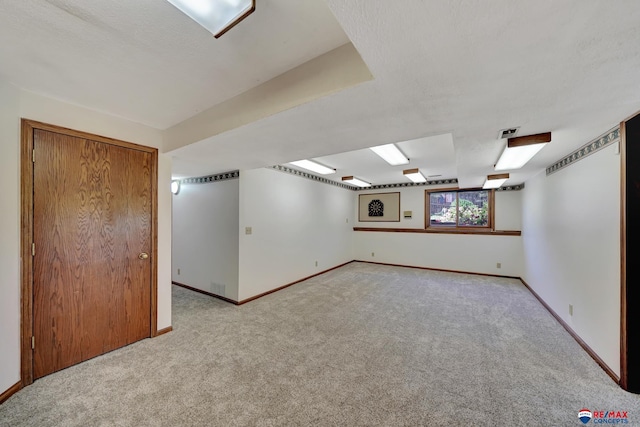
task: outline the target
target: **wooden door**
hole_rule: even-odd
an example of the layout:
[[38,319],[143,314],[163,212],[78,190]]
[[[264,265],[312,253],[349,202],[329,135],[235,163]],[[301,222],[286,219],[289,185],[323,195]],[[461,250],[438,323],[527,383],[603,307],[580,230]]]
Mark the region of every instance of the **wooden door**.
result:
[[152,276],[150,258],[152,247],[152,155],[148,152],[48,130],[33,129],[34,162],[33,167],[33,240],[34,244],[33,269],[33,375],[35,379],[142,339],[151,336],[151,306]]

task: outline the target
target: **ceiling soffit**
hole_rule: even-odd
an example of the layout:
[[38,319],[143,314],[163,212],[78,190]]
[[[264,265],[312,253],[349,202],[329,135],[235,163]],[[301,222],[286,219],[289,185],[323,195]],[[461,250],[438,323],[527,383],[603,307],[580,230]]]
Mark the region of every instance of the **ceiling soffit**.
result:
[[233,98],[223,102],[192,117],[166,130],[164,140],[164,151],[171,151],[206,139],[325,96],[373,79],[373,76],[355,48],[351,43],[347,43],[307,62]]

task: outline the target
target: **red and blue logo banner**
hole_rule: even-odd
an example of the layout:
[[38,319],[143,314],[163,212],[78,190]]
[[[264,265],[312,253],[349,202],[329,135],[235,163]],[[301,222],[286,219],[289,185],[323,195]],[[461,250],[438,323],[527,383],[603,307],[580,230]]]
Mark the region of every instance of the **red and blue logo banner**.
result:
[[628,415],[628,411],[592,411],[586,408],[584,408],[579,411],[578,416],[579,420],[584,424],[586,424],[593,420],[593,424],[629,424]]

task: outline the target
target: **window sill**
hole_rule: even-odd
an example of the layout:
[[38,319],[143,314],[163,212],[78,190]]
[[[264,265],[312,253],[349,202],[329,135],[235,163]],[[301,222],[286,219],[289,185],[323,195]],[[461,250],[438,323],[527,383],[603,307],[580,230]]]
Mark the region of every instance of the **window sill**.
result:
[[461,234],[503,236],[521,236],[521,230],[474,230],[472,229],[466,230],[446,228],[438,229],[431,228],[425,229],[406,228],[360,227],[353,227],[354,231],[380,232],[415,233],[438,234]]

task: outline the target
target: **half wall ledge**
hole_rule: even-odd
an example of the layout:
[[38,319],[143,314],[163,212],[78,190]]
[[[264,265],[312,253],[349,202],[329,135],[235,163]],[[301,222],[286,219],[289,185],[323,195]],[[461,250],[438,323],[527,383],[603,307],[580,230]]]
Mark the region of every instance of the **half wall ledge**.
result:
[[439,234],[458,234],[481,235],[510,236],[521,236],[521,230],[494,230],[490,231],[484,230],[480,230],[440,229],[427,229],[405,228],[394,228],[372,227],[353,227],[353,231],[378,232],[414,233]]

